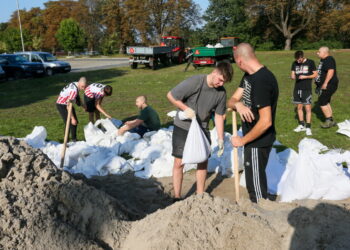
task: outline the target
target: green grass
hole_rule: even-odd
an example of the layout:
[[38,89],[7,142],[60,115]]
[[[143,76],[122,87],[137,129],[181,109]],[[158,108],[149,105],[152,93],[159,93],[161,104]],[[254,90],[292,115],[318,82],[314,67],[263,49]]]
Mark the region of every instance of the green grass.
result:
[[[167,92],[183,80],[195,74],[207,74],[213,69],[209,67],[202,67],[198,70],[194,70],[191,66],[186,74],[183,71],[185,64],[153,71],[142,67],[133,71],[127,67],[79,73],[61,74],[50,77],[12,81],[0,83],[0,134],[18,137],[23,137],[31,132],[34,126],[45,126],[48,132],[48,140],[62,141],[64,126],[55,106],[57,96],[63,86],[72,81],[76,81],[80,76],[85,75],[89,82],[99,82],[113,86],[113,95],[103,100],[103,106],[112,116],[118,119],[123,119],[137,114],[138,110],[135,106],[135,97],[144,94],[148,96],[149,102],[159,113],[163,127],[171,124],[172,119],[165,114],[175,108],[166,99]],[[293,52],[277,51],[279,52],[258,52],[257,54],[262,63],[268,67],[276,76],[279,84],[280,92],[276,118],[277,139],[286,146],[296,149],[299,142],[305,135],[301,133],[294,133],[293,129],[297,126],[296,114],[291,100],[294,81],[290,80],[290,68],[293,58]],[[348,59],[350,55],[350,51],[337,51],[332,52],[337,62],[338,74],[340,81],[338,90],[333,97],[332,104],[335,119],[340,122],[350,118],[349,106],[350,80],[350,63]],[[313,108],[312,123],[313,137],[331,148],[337,148],[350,149],[350,141],[348,137],[336,133],[337,127],[326,129],[318,128],[323,118],[318,108]],[[238,86],[243,73],[234,65],[235,74],[233,82],[225,85],[229,97]],[[83,139],[83,127],[88,121],[88,115],[81,108],[76,107],[78,117],[80,125],[78,129],[78,138]],[[317,65],[319,61],[314,51],[308,51],[305,56],[315,60]],[[231,115],[228,115],[226,130],[231,133]],[[312,100],[316,101],[318,97],[314,95]]]

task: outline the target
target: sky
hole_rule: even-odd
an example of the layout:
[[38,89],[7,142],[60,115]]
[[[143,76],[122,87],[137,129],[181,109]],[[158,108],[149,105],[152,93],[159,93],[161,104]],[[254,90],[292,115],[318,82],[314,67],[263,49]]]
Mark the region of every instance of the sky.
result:
[[[0,22],[7,22],[10,18],[13,12],[17,10],[17,5],[16,0],[0,0]],[[48,2],[48,0],[18,0],[19,5],[20,9],[24,9],[28,10],[34,7],[38,7],[43,8],[45,2]],[[201,8],[201,14],[205,11],[208,6],[208,0],[194,0],[194,2],[198,4]]]

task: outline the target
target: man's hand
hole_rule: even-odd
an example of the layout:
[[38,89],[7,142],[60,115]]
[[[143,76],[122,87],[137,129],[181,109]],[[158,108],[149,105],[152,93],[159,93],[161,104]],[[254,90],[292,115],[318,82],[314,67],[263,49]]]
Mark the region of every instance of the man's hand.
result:
[[194,110],[190,108],[186,108],[184,111],[184,113],[187,119],[192,119],[196,117],[196,114]]
[[106,118],[111,119],[112,117],[110,115],[106,114],[105,113]]
[[327,84],[323,84],[321,87],[322,90],[326,90],[327,88]]
[[231,142],[234,148],[235,147],[240,147],[244,146],[244,143],[242,137],[238,136],[232,136],[231,138]]
[[255,119],[253,114],[250,108],[249,108],[242,103],[236,103],[236,105],[235,106],[237,111],[240,115],[242,121],[244,122],[248,122],[250,123]]
[[220,157],[221,157],[224,151],[224,140],[220,140],[219,138],[218,142],[218,146],[219,150],[218,149],[217,156]]
[[303,75],[299,75],[298,79],[300,80],[307,79],[307,76]]

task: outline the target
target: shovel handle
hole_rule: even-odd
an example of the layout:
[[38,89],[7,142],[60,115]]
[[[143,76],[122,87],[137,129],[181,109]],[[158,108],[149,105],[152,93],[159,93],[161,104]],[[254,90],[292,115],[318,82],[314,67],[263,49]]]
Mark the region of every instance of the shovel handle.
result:
[[[234,173],[235,191],[235,197],[237,203],[239,200],[239,176],[238,163],[239,165],[238,156],[238,149],[237,147],[233,147],[233,157],[234,163],[233,161],[234,167]],[[233,110],[229,108],[227,111],[232,112],[232,134],[233,136],[237,136],[237,124],[236,111]]]
[[60,166],[61,170],[63,168],[65,155],[67,142],[68,140],[69,130],[71,121],[72,109],[73,106],[71,102],[69,102],[68,105],[68,112],[66,124],[65,130],[64,141],[61,153],[61,159]]

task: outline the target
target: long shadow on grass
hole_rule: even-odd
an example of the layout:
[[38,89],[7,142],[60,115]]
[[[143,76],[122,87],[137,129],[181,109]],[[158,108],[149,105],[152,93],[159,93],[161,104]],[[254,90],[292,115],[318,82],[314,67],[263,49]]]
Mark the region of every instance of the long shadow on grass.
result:
[[319,104],[317,103],[319,102],[315,102],[314,106],[312,107],[312,111],[316,116],[318,120],[323,121],[324,121],[324,116]]
[[[5,109],[18,107],[31,104],[50,98],[54,96],[56,98],[64,86],[73,81],[78,81],[81,76],[86,76],[88,83],[98,82],[105,84],[109,84],[113,83],[112,78],[124,75],[126,71],[115,69],[105,69],[96,71],[82,72],[63,74],[58,74],[50,77],[46,77],[27,79],[23,79],[15,81],[11,81],[0,84],[0,109]],[[53,100],[53,106],[55,101]]]

